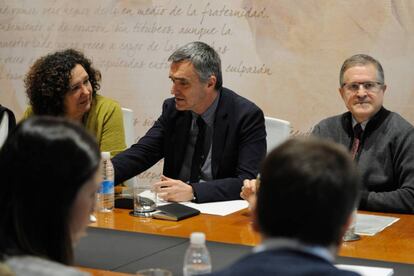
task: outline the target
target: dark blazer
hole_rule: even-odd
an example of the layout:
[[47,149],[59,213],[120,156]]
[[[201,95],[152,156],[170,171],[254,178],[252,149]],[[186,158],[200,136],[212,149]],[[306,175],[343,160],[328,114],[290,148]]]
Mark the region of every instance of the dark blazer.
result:
[[210,274],[213,276],[241,276],[245,275],[276,276],[341,276],[355,276],[360,275],[356,273],[338,269],[332,264],[326,260],[314,255],[299,251],[288,249],[277,249],[251,254],[241,259],[234,264],[221,271]]
[[[214,180],[200,183],[191,183],[196,197],[196,202],[206,202],[239,199],[243,180],[256,178],[259,165],[266,153],[266,135],[263,112],[255,104],[226,88],[222,88],[219,92],[219,100],[215,116],[212,146],[212,175]],[[117,155],[112,159],[115,170],[115,182],[120,183],[146,170],[164,157],[164,163],[163,174],[168,177],[178,179],[187,146],[192,117],[191,111],[180,111],[176,110],[174,98],[170,98],[164,102],[161,116],[141,139],[127,150]]]

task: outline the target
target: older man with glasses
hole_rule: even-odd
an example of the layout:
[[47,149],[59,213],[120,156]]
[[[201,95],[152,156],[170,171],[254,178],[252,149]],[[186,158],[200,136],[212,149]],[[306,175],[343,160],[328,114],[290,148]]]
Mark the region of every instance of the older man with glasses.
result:
[[340,85],[339,92],[349,112],[323,120],[313,128],[313,134],[320,137],[331,139],[348,147],[363,176],[364,190],[362,191],[359,208],[365,210],[385,212],[414,213],[414,127],[397,113],[389,111],[383,107],[383,98],[387,87],[384,81],[384,73],[381,64],[371,56],[359,54],[349,58],[343,63],[340,73]]

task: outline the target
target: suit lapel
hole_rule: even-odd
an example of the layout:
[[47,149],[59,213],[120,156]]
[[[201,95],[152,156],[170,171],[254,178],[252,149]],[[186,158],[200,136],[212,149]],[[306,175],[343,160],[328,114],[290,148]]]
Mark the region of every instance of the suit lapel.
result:
[[214,124],[214,128],[212,148],[212,174],[214,179],[217,175],[220,162],[221,158],[223,154],[229,127],[229,122],[228,109],[231,108],[231,104],[223,88],[220,93],[220,97],[216,112]]

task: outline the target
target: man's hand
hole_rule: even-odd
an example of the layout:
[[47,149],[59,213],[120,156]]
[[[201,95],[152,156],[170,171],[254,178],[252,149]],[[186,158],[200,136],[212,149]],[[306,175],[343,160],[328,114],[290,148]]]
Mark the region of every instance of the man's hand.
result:
[[254,206],[256,202],[256,192],[257,188],[256,179],[252,180],[245,179],[243,182],[243,186],[240,195],[241,197],[249,202],[249,207],[251,210]]
[[243,186],[240,194],[241,198],[246,199],[244,200],[249,200],[249,197],[257,195],[256,194],[256,179],[251,180],[245,179],[243,182]]
[[180,180],[173,179],[162,175],[161,177],[161,181],[154,183],[153,186],[154,190],[158,193],[158,196],[162,199],[166,201],[180,202],[181,201],[190,201],[194,198],[192,186]]

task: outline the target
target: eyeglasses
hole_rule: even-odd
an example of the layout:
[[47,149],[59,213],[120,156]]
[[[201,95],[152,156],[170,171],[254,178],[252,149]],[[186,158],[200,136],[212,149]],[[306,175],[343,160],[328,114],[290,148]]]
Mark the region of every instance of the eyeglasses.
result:
[[341,86],[344,88],[344,89],[352,92],[355,93],[359,91],[361,85],[362,85],[364,90],[371,92],[378,92],[383,86],[383,84],[378,82],[366,81],[368,82],[358,82],[346,83]]

